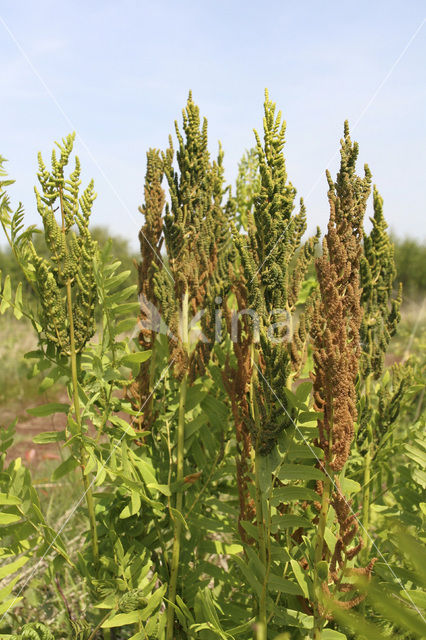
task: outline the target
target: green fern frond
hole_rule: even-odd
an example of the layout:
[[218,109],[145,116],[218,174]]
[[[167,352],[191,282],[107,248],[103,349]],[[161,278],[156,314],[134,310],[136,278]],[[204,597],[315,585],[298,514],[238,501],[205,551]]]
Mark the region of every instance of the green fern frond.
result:
[[[306,210],[302,199],[298,213],[294,213],[296,190],[288,181],[283,150],[285,142],[285,124],[266,90],[264,106],[263,138],[255,131],[257,161],[259,177],[252,180],[256,192],[251,193],[253,212],[247,210],[247,233],[240,233],[232,223],[232,231],[237,254],[240,260],[247,296],[247,306],[259,314],[261,327],[260,336],[259,365],[262,372],[256,384],[259,394],[259,409],[269,407],[260,420],[250,419],[252,441],[258,443],[259,450],[264,453],[268,452],[276,441],[279,433],[288,423],[288,417],[282,420],[282,406],[287,407],[288,402],[285,392],[295,372],[299,371],[303,361],[306,339],[306,318],[302,318],[302,325],[295,327],[294,338],[290,335],[291,316],[294,312],[306,271],[312,259],[319,236],[319,232],[302,247],[302,238],[306,230]],[[268,329],[275,313],[284,313],[288,316],[286,326],[272,341]]]
[[[67,180],[65,173],[73,148],[75,134],[71,134],[62,140],[62,144],[56,143],[60,151],[59,158],[53,150],[51,172],[47,169],[40,153],[38,157],[39,169],[38,178],[42,192],[35,189],[37,208],[43,222],[45,241],[50,254],[48,259],[38,256],[35,248],[30,239],[31,233],[27,229],[28,249],[27,258],[34,272],[34,281],[42,311],[43,334],[48,341],[53,343],[59,352],[66,355],[70,354],[71,330],[74,334],[76,352],[80,352],[95,330],[94,314],[96,294],[96,287],[93,269],[93,260],[96,244],[92,239],[88,226],[91,212],[96,195],[92,180],[79,198],[80,176],[80,161],[75,158],[75,168]],[[69,316],[67,287],[71,287],[72,324]],[[16,225],[19,230],[22,226],[22,219],[17,217]],[[61,211],[59,222],[55,214],[57,210]]]
[[33,623],[25,624],[22,629],[21,635],[19,636],[19,640],[55,640],[54,636],[48,628],[44,624],[37,622]]
[[360,333],[361,343],[363,348],[362,363],[362,374],[364,378],[372,373],[375,380],[379,378],[383,370],[384,358],[391,338],[395,333],[400,317],[399,312],[402,300],[401,286],[396,296],[392,295],[396,272],[394,256],[394,246],[387,232],[387,225],[383,213],[383,200],[375,186],[373,193],[374,215],[371,219],[373,226],[369,235],[364,234],[364,251],[361,260],[361,284],[363,288],[361,301],[364,311]]

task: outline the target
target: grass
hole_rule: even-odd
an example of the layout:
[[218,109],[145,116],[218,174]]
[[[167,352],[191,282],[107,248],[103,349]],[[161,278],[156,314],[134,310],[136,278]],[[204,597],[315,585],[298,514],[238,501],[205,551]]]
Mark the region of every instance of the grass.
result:
[[406,359],[411,355],[424,356],[426,344],[426,297],[421,300],[411,300],[403,305],[402,312],[402,318],[397,335],[393,340],[389,351],[390,355],[398,359]]
[[9,315],[2,315],[0,319],[0,357],[2,364],[0,371],[0,404],[17,402],[29,396],[35,396],[41,377],[29,379],[32,369],[31,361],[24,359],[24,354],[37,346],[33,328],[30,323],[23,318],[19,321]]

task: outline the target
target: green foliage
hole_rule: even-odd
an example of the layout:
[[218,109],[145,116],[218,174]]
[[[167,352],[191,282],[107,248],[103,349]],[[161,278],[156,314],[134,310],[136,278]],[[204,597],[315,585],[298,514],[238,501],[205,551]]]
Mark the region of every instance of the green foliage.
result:
[[260,189],[254,199],[254,213],[248,224],[249,229],[247,238],[236,234],[235,239],[244,269],[244,274],[248,283],[248,306],[265,315],[272,309],[285,308],[289,294],[288,288],[289,284],[288,266],[299,244],[306,227],[306,215],[302,202],[299,214],[292,216],[294,207],[295,189],[287,180],[284,157],[282,152],[285,140],[285,123],[281,123],[281,113],[275,114],[275,106],[266,94],[265,102],[264,135],[264,147],[256,132],[256,151],[259,163],[260,181]]
[[186,357],[178,348],[173,350],[173,355],[178,367],[183,371],[187,369],[191,376],[204,372],[211,349],[209,345],[215,335],[213,318],[216,297],[225,295],[228,290],[228,273],[231,256],[231,239],[227,218],[228,205],[223,205],[224,187],[223,151],[220,146],[217,160],[212,162],[209,155],[206,118],[201,124],[199,109],[194,103],[190,92],[186,108],[183,112],[183,134],[175,122],[175,128],[179,146],[176,152],[177,170],[173,167],[174,151],[171,136],[169,149],[163,156],[164,171],[169,189],[170,205],[166,203],[164,222],[164,237],[167,253],[167,265],[162,268],[155,277],[155,295],[173,334],[181,339],[182,331],[180,325],[182,313],[183,297],[187,294],[189,307],[205,310],[200,324],[209,342],[199,343],[185,364]]
[[[93,254],[96,249],[87,225],[95,197],[93,180],[79,198],[80,172],[80,163],[76,156],[74,170],[66,180],[64,170],[68,163],[73,147],[74,135],[70,135],[59,144],[60,156],[58,160],[55,150],[52,154],[52,171],[48,172],[40,153],[38,158],[39,166],[38,178],[42,191],[35,189],[38,211],[43,221],[45,241],[50,254],[47,259],[38,255],[32,242],[29,241],[30,263],[33,273],[32,279],[35,284],[42,310],[41,319],[43,333],[47,341],[54,344],[60,353],[70,355],[73,347],[71,343],[75,341],[75,348],[78,353],[95,331],[94,312],[96,290],[93,271]],[[54,212],[56,207],[60,209],[61,221],[57,222]],[[78,236],[70,230],[76,225],[79,232]],[[72,321],[69,315],[70,304],[72,311]]]
[[[111,241],[113,254],[122,264],[124,269],[129,270],[131,275],[132,284],[135,284],[137,280],[137,274],[135,266],[135,256],[130,250],[128,241],[126,239],[116,236],[110,240],[108,230],[104,227],[96,226],[91,228],[91,235],[94,242],[96,242],[100,249],[104,248],[107,243]],[[11,287],[12,291],[16,291],[22,278],[23,271],[12,250],[9,246],[0,247],[0,271],[10,277]],[[31,239],[38,255],[48,259],[49,253],[42,233],[35,231]],[[29,282],[25,279],[22,283],[22,294],[30,308],[36,308],[37,302],[37,297],[36,293]],[[95,317],[97,321],[101,318],[97,309]]]
[[[256,391],[259,395],[257,410],[258,415],[250,415],[250,430],[255,447],[265,453],[272,448],[280,431],[288,421],[288,416],[282,415],[282,405],[286,407],[287,401],[284,391],[290,378],[292,366],[299,368],[302,361],[306,338],[306,323],[303,313],[293,336],[289,335],[290,314],[294,313],[306,269],[313,256],[318,236],[308,240],[300,251],[294,263],[296,252],[300,249],[302,237],[306,229],[306,210],[301,200],[299,213],[293,216],[295,188],[288,182],[283,151],[285,140],[285,123],[281,121],[281,112],[275,114],[276,105],[271,102],[266,91],[264,107],[264,145],[256,131],[256,151],[260,175],[259,182],[253,181],[253,189],[258,187],[258,191],[253,195],[253,215],[247,209],[248,231],[246,235],[234,229],[234,239],[241,263],[246,291],[246,306],[256,311],[260,319],[260,349],[259,360],[265,366],[259,378],[255,370]],[[284,315],[284,322],[278,322],[278,333],[272,341],[268,331],[271,318],[279,320]]]
[[[36,483],[22,461],[11,456],[16,424],[0,429],[0,636],[25,640],[172,640],[199,639],[352,640],[365,637],[396,637],[408,640],[424,637],[424,533],[425,517],[424,360],[421,356],[422,337],[411,336],[402,362],[389,368],[386,352],[397,326],[399,300],[392,291],[395,272],[392,244],[387,234],[380,197],[375,190],[372,233],[364,235],[362,220],[370,179],[356,176],[357,147],[345,126],[341,170],[335,182],[329,177],[332,215],[321,265],[334,267],[333,279],[317,281],[309,269],[319,236],[302,242],[307,220],[303,202],[294,213],[295,189],[287,180],[283,151],[285,128],[266,94],[263,137],[241,162],[234,199],[224,181],[223,152],[212,162],[208,149],[207,127],[190,95],[183,116],[183,133],[176,124],[178,150],[148,151],[138,284],[125,244],[110,243],[103,232],[88,231],[94,195],[92,182],[79,199],[79,160],[69,178],[65,177],[74,137],[65,138],[49,172],[40,158],[38,205],[44,233],[24,228],[22,206],[14,214],[7,195],[8,182],[0,161],[0,208],[2,225],[28,286],[19,287],[13,271],[7,266],[0,294],[0,312],[33,327],[36,338],[24,360],[48,397],[27,411],[44,429],[34,437],[34,447],[56,446],[61,458],[40,470],[44,481]],[[342,430],[332,431],[331,448],[345,435],[345,458],[336,468],[324,443],[325,403],[339,397],[331,421]],[[138,326],[145,313],[137,301],[138,292],[157,306],[170,330],[168,335]],[[306,379],[314,369],[307,341],[309,331],[326,336],[315,354],[315,372],[322,366],[329,383],[321,405],[323,389]],[[233,313],[251,306],[259,315],[259,341],[247,315],[237,315],[237,341],[214,332],[232,327]],[[321,296],[323,306],[311,329],[302,309]],[[359,341],[354,338],[363,307],[364,360],[358,368]],[[277,309],[287,314],[285,326],[276,322],[272,341],[269,324]],[[365,546],[357,545],[358,512],[362,511]],[[334,296],[348,311],[339,326]],[[64,425],[56,431],[46,422],[59,413]],[[356,286],[363,237],[362,289]],[[358,578],[371,573],[376,555],[373,579],[367,584]],[[330,341],[330,327],[344,340]],[[355,423],[355,391],[358,399],[358,418]]]
[[[165,225],[165,237],[170,265],[178,281],[175,295],[180,297],[187,288],[191,298],[195,296],[198,288],[206,286],[206,282],[211,273],[211,262],[213,253],[222,261],[221,249],[226,243],[226,229],[223,224],[223,213],[221,207],[223,191],[223,153],[220,148],[217,161],[211,164],[207,144],[207,120],[200,121],[199,108],[193,103],[191,93],[186,108],[183,112],[183,122],[184,140],[176,122],[176,134],[180,145],[177,153],[178,173],[174,170],[172,164],[174,153],[171,140],[169,150],[164,156],[164,168],[170,191],[171,206],[166,206]],[[179,274],[176,267],[182,269]]]
[[8,179],[2,180],[1,178],[7,178],[7,173],[4,167],[5,159],[0,156],[0,221],[7,240],[17,261],[29,280],[33,280],[31,267],[26,264],[30,253],[28,243],[31,239],[34,233],[38,232],[34,224],[23,232],[23,219],[24,213],[22,204],[21,202],[15,212],[12,212],[10,201],[6,188],[16,181]]
[[253,215],[255,197],[259,194],[261,186],[261,180],[259,170],[259,162],[257,148],[251,148],[245,152],[239,163],[236,184],[236,224],[239,231],[242,228],[247,231],[249,222]]
[[[351,633],[360,638],[376,638],[384,640],[396,633],[398,638],[402,638],[411,640],[424,638],[426,631],[425,615],[426,609],[425,587],[426,587],[424,564],[425,556],[423,546],[405,529],[393,521],[391,545],[395,548],[395,559],[398,563],[397,575],[389,575],[388,567],[384,566],[379,568],[380,578],[374,579],[370,585],[360,581],[360,588],[366,592],[368,606],[372,608],[368,617],[356,612],[351,613],[336,609],[331,602],[331,607],[338,622]],[[407,586],[402,583],[399,576],[403,576]]]
[[55,640],[53,635],[45,625],[36,622],[36,623],[25,624],[20,635],[16,636],[16,640]]
[[0,578],[2,582],[2,587],[0,591],[0,614],[3,618],[8,611],[15,609],[22,600],[22,588],[13,592],[19,580],[19,573],[28,562],[37,566],[37,556],[42,557],[51,551],[58,555],[57,567],[61,562],[73,565],[67,553],[65,544],[60,534],[55,532],[47,523],[42,513],[39,497],[33,486],[29,470],[23,466],[21,459],[16,459],[7,464],[6,457],[8,450],[12,445],[15,435],[16,421],[0,431],[0,522],[2,537]]
[[364,310],[360,332],[360,338],[363,349],[362,364],[362,374],[365,378],[372,372],[376,380],[382,372],[385,354],[391,338],[395,333],[400,317],[399,311],[402,300],[401,288],[397,297],[392,298],[393,287],[396,274],[393,245],[386,231],[387,225],[383,215],[383,200],[374,187],[374,215],[371,219],[373,226],[369,236],[364,233],[364,254],[361,261],[361,279],[362,291],[361,302]]
[[406,238],[404,239],[393,236],[392,239],[395,245],[395,261],[398,281],[402,282],[405,298],[421,299],[425,296],[426,286],[426,247],[425,243],[415,238]]

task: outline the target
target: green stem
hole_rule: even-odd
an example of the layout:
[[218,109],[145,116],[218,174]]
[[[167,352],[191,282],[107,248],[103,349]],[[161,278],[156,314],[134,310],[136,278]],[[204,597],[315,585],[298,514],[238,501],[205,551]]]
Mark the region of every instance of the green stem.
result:
[[321,594],[320,590],[321,580],[318,574],[318,565],[322,560],[324,549],[324,539],[330,502],[331,488],[332,482],[331,475],[330,462],[333,456],[333,435],[334,411],[332,406],[330,413],[328,435],[328,450],[325,451],[325,479],[323,485],[323,491],[316,540],[314,556],[314,604],[313,602],[314,615],[313,636],[314,640],[320,640],[322,627],[324,622],[323,616],[320,612],[320,604]]
[[256,517],[256,521],[258,533],[258,539],[260,559],[266,570],[267,562],[267,558],[265,536],[265,530],[262,494],[260,486],[260,462],[259,458],[260,454],[256,451],[255,458],[255,497]]
[[[80,406],[78,392],[77,357],[75,347],[74,327],[72,317],[71,283],[69,279],[66,286],[67,290],[68,311],[70,322],[70,342],[71,364],[73,395],[74,411],[79,433],[82,434],[82,430]],[[99,551],[94,504],[93,493],[89,481],[89,479],[85,473],[86,459],[86,454],[83,444],[80,444],[80,463],[85,494],[88,511],[92,542],[93,556],[96,563],[99,561]]]
[[[80,406],[78,392],[78,384],[77,355],[75,345],[75,339],[72,303],[71,278],[67,278],[66,285],[67,306],[70,334],[70,354],[71,364],[72,386],[73,401],[76,421],[80,435],[82,435],[82,430]],[[86,455],[82,442],[80,445],[80,463],[87,507],[88,511],[91,534],[92,546],[94,561],[97,563],[99,559],[99,549],[97,533],[93,494],[87,475],[85,475]],[[60,202],[62,221],[62,231],[65,240],[65,223],[62,194],[60,189]]]
[[[287,431],[288,445],[281,459],[279,467],[275,471],[270,491],[268,497],[268,501],[272,497],[275,478],[277,478],[281,467],[287,460],[290,447],[293,440],[296,427],[295,428],[295,421]],[[265,576],[264,587],[265,589],[269,576],[271,565],[271,547],[270,543],[271,537],[271,512],[270,501],[269,504],[268,535],[267,534],[268,546],[268,568],[267,575]],[[286,536],[286,548],[289,554],[292,547],[291,539],[289,529],[286,529],[285,538]],[[286,561],[281,576],[285,578],[290,561]],[[275,607],[277,607],[281,596],[281,591],[278,591],[275,601]],[[268,625],[274,616],[274,610],[272,610],[269,615],[267,621]],[[295,420],[297,421],[297,416]]]
[[[266,590],[267,570],[267,555],[265,535],[265,526],[263,508],[263,498],[260,483],[260,454],[258,450],[258,441],[255,448],[255,496],[256,520],[258,535],[258,543],[260,559],[265,570],[265,578],[261,596],[259,602],[258,625],[257,638],[267,638],[267,632]],[[254,419],[256,427],[256,432],[259,438],[261,428],[259,410],[256,400],[255,383],[257,379],[257,351],[252,342],[251,349],[251,354],[253,365],[253,372],[250,391],[251,409]]]
[[[177,582],[179,567],[181,542],[182,522],[180,517],[174,517],[174,536],[168,597],[169,603],[167,611],[167,621],[166,640],[173,640],[174,636],[174,606],[176,598]],[[184,476],[184,450],[185,428],[185,408],[188,382],[187,377],[187,373],[185,373],[181,381],[179,389],[179,408],[177,434],[177,449],[176,482],[182,483]],[[188,342],[188,290],[186,290],[182,304],[182,338],[183,348],[187,354],[189,349]],[[183,500],[183,493],[180,489],[176,495],[176,509],[181,515]]]
[[372,449],[372,443],[370,443],[365,458],[364,467],[363,490],[362,515],[362,522],[363,530],[362,535],[364,546],[363,555],[368,555],[369,539],[368,533],[370,516],[370,499],[371,471]]
[[[103,623],[107,620],[111,613],[109,610],[108,612],[99,622],[93,630],[88,638],[88,640],[94,640],[95,637],[97,633],[100,629]],[[104,631],[103,629],[103,634],[104,640],[108,637],[110,637],[110,631],[109,629],[105,629]],[[108,636],[106,635],[108,632]]]
[[266,640],[267,628],[271,618],[267,616],[266,599],[267,593],[267,589],[271,568],[271,523],[272,519],[271,514],[271,504],[268,496],[267,499],[267,514],[266,537],[266,568],[262,588],[261,603],[260,610],[265,619],[262,622],[262,628],[264,624],[265,634],[265,640]]
[[318,564],[322,559],[324,547],[324,538],[330,500],[331,481],[330,480],[328,469],[324,483],[321,506],[318,525],[314,558],[314,619],[313,636],[314,640],[319,640],[321,636],[321,631],[323,623],[323,618],[319,610],[320,588],[321,581],[318,575]]
[[[364,542],[363,556],[368,558],[369,544],[369,537],[368,533],[370,517],[371,481],[371,464],[374,452],[374,441],[372,428],[371,424],[367,424],[366,427],[367,431],[368,447],[367,453],[365,457],[364,464],[363,492],[362,503],[362,525],[363,529],[362,534],[363,544]],[[369,374],[365,381],[365,391],[367,406],[368,410],[371,403],[370,397],[371,389],[371,374]]]
[[255,457],[256,496],[256,515],[259,543],[259,549],[260,559],[265,570],[265,577],[261,597],[259,603],[258,638],[266,638],[267,630],[266,592],[266,585],[268,569],[267,564],[267,557],[265,536],[262,493],[260,486],[260,454],[256,450]]
[[262,493],[260,485],[260,454],[256,451],[255,458],[255,467],[256,489],[256,517],[259,539],[259,544],[260,558],[265,567],[267,558],[264,530],[264,521],[263,506]]
[[259,620],[257,624],[256,635],[256,640],[267,640],[267,634],[266,623],[260,621]]

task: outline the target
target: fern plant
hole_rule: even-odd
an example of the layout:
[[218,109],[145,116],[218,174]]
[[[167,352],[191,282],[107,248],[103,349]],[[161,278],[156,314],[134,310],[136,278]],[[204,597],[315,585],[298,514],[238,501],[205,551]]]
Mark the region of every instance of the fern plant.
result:
[[253,216],[254,204],[255,197],[259,194],[261,186],[259,167],[259,162],[257,150],[255,147],[246,151],[239,162],[238,169],[238,175],[236,181],[236,193],[235,197],[236,203],[236,225],[239,230],[242,228],[247,231],[249,222],[249,218]]
[[[175,375],[179,382],[179,413],[176,434],[176,483],[182,483],[184,476],[185,417],[188,389],[197,377],[205,372],[213,346],[212,312],[215,307],[215,299],[226,288],[227,259],[230,249],[230,238],[222,203],[224,190],[222,161],[223,155],[220,150],[217,162],[211,162],[207,144],[207,120],[201,124],[199,109],[193,102],[191,93],[183,114],[183,136],[176,122],[176,133],[179,145],[177,153],[178,171],[173,168],[174,152],[171,139],[169,148],[163,156],[163,165],[170,193],[170,204],[166,204],[164,223],[164,235],[168,264],[160,268],[158,264],[154,279],[153,291],[173,335],[169,342]],[[167,631],[167,640],[173,637],[173,624],[182,531],[183,494],[181,489],[176,495],[173,551],[170,570],[169,599]],[[201,320],[201,326],[206,335],[192,347],[190,343],[190,311],[196,314],[199,309],[205,310]]]
[[[326,613],[321,604],[321,592],[330,593],[330,583],[336,599],[340,592],[351,594],[351,599],[344,598],[340,606],[348,608],[360,602],[349,581],[342,581],[343,575],[360,572],[350,564],[360,551],[361,543],[356,543],[358,523],[344,494],[339,476],[350,455],[356,419],[356,382],[361,354],[359,336],[362,316],[359,271],[364,216],[371,183],[371,173],[366,165],[364,179],[355,174],[358,146],[350,140],[348,123],[345,123],[344,138],[341,144],[341,166],[335,183],[327,172],[329,187],[330,218],[323,246],[323,256],[315,261],[320,289],[312,310],[312,334],[314,345],[314,408],[324,414],[318,421],[319,436],[317,443],[325,454],[321,466],[327,478],[318,485],[321,502],[315,548],[313,572],[314,576],[314,638],[319,640]],[[337,541],[332,552],[324,539],[329,510],[332,504],[339,526]],[[364,570],[367,575],[371,572],[374,560]]]
[[[161,248],[163,243],[163,213],[165,202],[165,192],[161,185],[164,173],[160,152],[154,149],[150,149],[147,154],[147,165],[144,192],[144,202],[139,210],[144,215],[145,221],[139,234],[141,261],[138,267],[138,291],[141,307],[141,316],[140,321],[142,326],[139,336],[140,343],[146,348],[152,350],[152,356],[149,362],[141,366],[137,379],[137,387],[133,387],[139,403],[145,402],[144,421],[145,428],[149,428],[152,422],[153,389],[155,372],[155,341],[156,331],[160,329],[158,325],[158,315],[161,311],[159,300],[156,297],[154,289],[154,276],[156,269],[162,266]],[[167,266],[163,267],[168,270]]]
[[[79,392],[78,355],[95,332],[94,315],[96,288],[93,269],[93,253],[95,249],[88,227],[91,210],[96,196],[92,181],[79,199],[80,173],[80,162],[75,158],[75,168],[67,180],[64,173],[72,152],[75,134],[71,134],[58,145],[60,152],[59,157],[52,151],[52,169],[48,172],[40,153],[38,157],[39,169],[38,177],[42,192],[35,189],[38,211],[42,219],[46,244],[50,254],[49,260],[38,256],[32,241],[28,240],[29,262],[31,266],[32,278],[38,297],[41,309],[39,316],[41,323],[40,342],[59,356],[69,357],[71,366],[71,380],[75,422],[80,439],[83,433],[82,428]],[[89,479],[85,471],[87,461],[84,447],[80,440],[79,451],[80,463],[91,529],[93,556],[96,563],[99,558],[98,540],[92,492]],[[55,209],[59,209],[60,221],[55,218]],[[79,232],[78,237],[71,229],[76,225]]]
[[[44,377],[39,392],[67,387],[68,400],[33,406],[30,416],[44,418],[63,412],[64,429],[37,434],[35,444],[56,443],[63,458],[50,477],[53,485],[65,478],[74,487],[75,469],[82,473],[84,493],[55,532],[29,472],[19,459],[5,461],[13,440],[14,424],[0,432],[0,524],[3,540],[0,552],[0,611],[2,630],[12,638],[175,640],[180,639],[331,640],[365,636],[415,638],[424,636],[423,578],[415,561],[423,556],[410,535],[424,542],[424,418],[422,414],[423,368],[415,357],[384,372],[384,356],[399,319],[400,294],[393,294],[393,250],[386,231],[381,198],[374,190],[373,232],[367,237],[362,224],[372,179],[367,167],[362,178],[356,172],[358,149],[345,125],[340,168],[336,181],[328,173],[330,218],[321,257],[316,260],[317,281],[308,274],[320,234],[304,242],[307,216],[302,202],[295,213],[295,189],[287,180],[284,156],[285,125],[266,93],[262,139],[256,134],[256,150],[247,153],[240,167],[235,199],[225,185],[222,149],[213,161],[208,150],[207,127],[190,95],[183,116],[183,132],[176,124],[177,150],[148,151],[138,287],[129,282],[130,273],[113,257],[110,243],[100,250],[88,229],[94,194],[92,182],[79,198],[79,162],[66,178],[74,136],[64,138],[49,170],[39,158],[39,189],[36,193],[46,246],[44,253],[33,239],[36,227],[24,228],[22,205],[14,213],[6,191],[9,183],[0,160],[0,219],[12,249],[39,303],[36,310],[7,274],[0,293],[0,311],[30,320],[39,342],[26,357]],[[74,547],[67,532],[85,497],[86,505]],[[402,539],[391,531],[396,516],[407,529]],[[357,509],[364,509],[365,536],[360,535]],[[377,563],[361,538],[373,538]],[[131,334],[138,318],[142,326],[136,339]],[[159,315],[148,326],[153,306]],[[168,328],[157,323],[160,313]],[[414,559],[404,541],[415,549]]]
[[[253,446],[256,483],[254,508],[257,524],[260,562],[267,567],[267,509],[260,484],[261,455],[267,455],[274,447],[281,431],[292,424],[285,391],[298,371],[303,360],[306,342],[306,322],[303,314],[294,333],[288,325],[293,316],[304,274],[312,257],[318,237],[310,238],[300,251],[302,237],[306,229],[306,213],[302,200],[299,213],[293,216],[295,189],[287,180],[283,150],[286,124],[281,122],[281,113],[275,114],[276,107],[266,92],[264,108],[264,145],[256,132],[256,151],[259,164],[260,187],[254,198],[254,212],[247,215],[248,234],[241,234],[234,227],[234,239],[241,264],[241,283],[236,288],[239,304],[255,311],[260,325],[250,330],[245,320],[239,325],[246,333],[234,347],[240,373],[229,372],[229,381],[240,376],[236,386],[229,384],[239,440],[244,442],[243,454],[237,464],[241,506],[243,516],[250,515],[249,499],[245,496],[250,467],[246,461]],[[278,335],[271,335],[269,326],[272,316],[278,313],[285,314],[289,323],[277,323]],[[261,596],[259,607],[259,623],[266,631],[267,621],[265,596]],[[298,250],[296,261],[292,264]]]
[[[368,237],[364,232],[363,254],[360,265],[362,292],[361,300],[363,315],[360,330],[360,337],[362,348],[360,374],[358,386],[359,426],[357,434],[360,450],[365,453],[363,485],[363,517],[364,543],[367,553],[369,545],[368,537],[371,485],[371,467],[384,441],[390,434],[390,429],[397,419],[400,402],[409,379],[409,369],[401,365],[395,365],[392,370],[392,384],[385,380],[383,374],[384,361],[391,337],[395,334],[400,317],[399,311],[402,300],[401,284],[397,295],[393,298],[393,288],[396,275],[393,245],[386,230],[387,226],[383,213],[383,200],[375,187],[373,193],[374,214],[371,220],[373,227]],[[375,396],[380,401],[374,402]]]
[[[36,437],[36,443],[65,442],[71,453],[52,474],[54,482],[73,471],[77,465],[81,467],[89,515],[91,551],[85,548],[77,563],[69,558],[58,534],[45,524],[40,511],[36,494],[31,494],[35,513],[27,516],[22,526],[30,524],[48,549],[59,554],[66,563],[65,576],[77,573],[86,580],[91,594],[96,600],[107,585],[114,595],[107,614],[95,623],[98,627],[116,612],[121,590],[110,586],[119,583],[121,572],[137,565],[135,554],[131,549],[125,565],[118,563],[114,570],[105,567],[101,558],[110,555],[115,542],[110,532],[118,529],[120,511],[106,523],[103,518],[102,501],[96,506],[93,496],[93,484],[101,486],[109,475],[116,480],[118,472],[124,465],[128,471],[133,468],[125,455],[125,444],[138,438],[135,430],[119,415],[124,411],[136,416],[141,412],[133,409],[128,401],[117,398],[116,393],[130,384],[127,373],[130,369],[136,372],[142,362],[149,358],[150,352],[132,351],[129,342],[120,339],[122,332],[128,328],[131,315],[134,324],[139,304],[128,299],[135,293],[136,286],[122,287],[131,272],[119,272],[120,263],[112,260],[108,246],[100,253],[91,239],[87,225],[93,196],[93,186],[77,202],[79,162],[68,186],[73,196],[63,197],[63,171],[72,149],[73,136],[64,140],[59,161],[54,154],[52,175],[48,174],[40,159],[41,180],[44,190],[38,197],[39,210],[43,218],[47,244],[51,252],[51,260],[38,257],[30,240],[33,229],[17,239],[21,244],[15,252],[18,257],[25,255],[30,262],[29,274],[42,305],[38,315],[18,297],[14,301],[7,285],[3,288],[1,312],[12,306],[17,315],[27,315],[38,332],[39,348],[27,355],[35,362],[36,369],[45,371],[44,390],[60,381],[68,385],[73,404],[52,403],[29,410],[33,416],[46,416],[59,412],[67,413],[67,428],[63,431],[44,432]],[[94,329],[94,302],[102,304],[102,325],[98,342],[89,341]],[[2,217],[6,229],[23,227],[20,210],[13,218],[8,210]],[[44,296],[48,283],[57,304],[54,316],[48,314]],[[132,483],[139,487],[141,480],[135,467],[136,479],[127,478],[130,486],[123,493],[121,511],[125,512]],[[63,213],[61,227],[55,223],[53,207],[55,197],[59,199],[60,209]],[[81,233],[78,237],[72,234],[71,225],[74,219]],[[70,628],[78,622],[67,614],[67,623]],[[80,635],[88,628],[83,616]],[[95,435],[88,432],[88,423],[95,427]],[[135,588],[141,587],[134,572]],[[47,280],[41,279],[44,273],[49,274]]]

